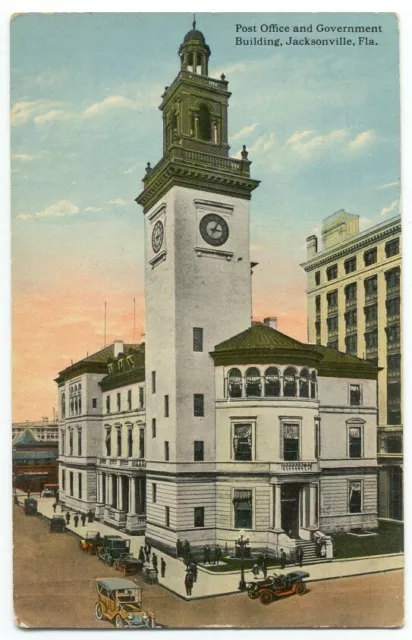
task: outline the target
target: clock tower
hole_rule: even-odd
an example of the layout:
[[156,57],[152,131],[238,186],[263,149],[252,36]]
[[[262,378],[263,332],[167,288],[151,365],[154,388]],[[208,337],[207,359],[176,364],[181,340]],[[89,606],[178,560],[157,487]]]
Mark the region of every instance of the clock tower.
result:
[[152,168],[149,162],[143,182],[144,188],[136,200],[143,208],[145,218],[146,376],[147,490],[147,518],[146,535],[156,547],[174,553],[177,539],[188,540],[193,547],[214,544],[216,522],[215,447],[215,369],[210,353],[218,343],[250,327],[251,321],[251,273],[249,243],[249,204],[251,193],[260,183],[250,177],[250,163],[244,146],[240,159],[229,158],[228,131],[228,84],[223,73],[220,79],[209,78],[208,71],[211,50],[194,22],[179,49],[180,71],[170,86],[165,88],[160,106],[163,116],[163,158]]

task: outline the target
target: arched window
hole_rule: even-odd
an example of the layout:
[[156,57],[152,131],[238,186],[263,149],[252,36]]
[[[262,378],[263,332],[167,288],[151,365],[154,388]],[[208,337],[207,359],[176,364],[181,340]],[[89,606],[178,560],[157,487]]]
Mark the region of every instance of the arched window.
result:
[[311,375],[310,385],[311,393],[311,398],[316,398],[316,385],[317,381],[316,377],[316,373],[314,370]]
[[245,375],[246,379],[246,397],[255,396],[261,396],[261,380],[260,373],[259,369],[255,367],[252,367],[247,370]]
[[206,104],[201,104],[199,111],[199,139],[206,141],[210,141],[212,136],[211,126],[211,122],[210,113]]
[[269,367],[265,372],[265,396],[272,397],[276,397],[280,396],[280,378],[278,369],[275,367]]
[[229,371],[228,376],[228,393],[229,397],[236,398],[242,396],[242,379],[241,372],[238,368],[234,368]]
[[299,393],[300,397],[307,398],[309,397],[309,373],[307,369],[302,369],[300,373],[299,386]]
[[289,397],[296,397],[296,370],[292,367],[288,367],[284,372],[284,396]]

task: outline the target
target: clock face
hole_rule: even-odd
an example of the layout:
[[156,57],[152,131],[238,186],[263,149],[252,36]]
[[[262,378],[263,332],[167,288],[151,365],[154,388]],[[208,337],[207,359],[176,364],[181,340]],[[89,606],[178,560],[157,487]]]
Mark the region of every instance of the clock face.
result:
[[228,225],[222,217],[216,214],[207,214],[201,219],[199,228],[202,237],[204,241],[213,246],[221,246],[226,242],[229,236],[229,230]]
[[158,221],[155,225],[153,229],[152,236],[152,246],[154,253],[158,253],[162,246],[164,237],[164,228],[162,222]]

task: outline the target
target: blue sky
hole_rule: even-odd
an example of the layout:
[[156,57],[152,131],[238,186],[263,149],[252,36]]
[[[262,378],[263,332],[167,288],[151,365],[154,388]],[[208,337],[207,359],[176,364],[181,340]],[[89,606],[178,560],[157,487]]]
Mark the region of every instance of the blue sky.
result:
[[[15,330],[21,331],[14,346],[17,379],[22,378],[28,359],[39,380],[48,385],[46,397],[54,395],[52,376],[72,358],[76,359],[102,346],[102,324],[99,314],[105,299],[109,309],[108,338],[130,338],[130,313],[133,297],[137,298],[139,329],[143,330],[143,215],[134,201],[141,189],[141,180],[147,160],[154,164],[161,158],[162,132],[159,96],[179,71],[178,47],[192,23],[190,14],[26,14],[13,19],[11,26],[12,215]],[[361,216],[362,229],[398,213],[400,188],[398,40],[397,21],[394,14],[197,14],[197,23],[211,48],[210,75],[226,74],[232,94],[229,111],[230,154],[237,155],[243,143],[249,148],[253,177],[263,181],[253,195],[251,211],[252,258],[260,263],[253,276],[255,314],[279,315],[281,329],[303,340],[306,334],[305,275],[299,265],[305,258],[305,238],[320,228],[322,219],[341,208]],[[382,33],[376,34],[379,46],[331,47],[241,47],[235,45],[237,23],[247,25],[276,23],[286,25],[382,25]],[[28,341],[48,347],[56,354],[47,368],[43,368]],[[32,382],[25,380],[25,393],[36,395]],[[27,315],[33,320],[28,332]],[[332,38],[337,34],[315,34]],[[261,34],[242,34],[246,38]]]

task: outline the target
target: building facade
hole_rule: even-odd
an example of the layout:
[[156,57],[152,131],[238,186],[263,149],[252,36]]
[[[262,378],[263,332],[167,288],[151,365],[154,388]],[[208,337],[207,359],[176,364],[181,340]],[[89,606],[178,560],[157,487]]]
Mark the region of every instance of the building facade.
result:
[[46,417],[39,421],[29,421],[14,423],[12,425],[12,436],[13,440],[19,435],[29,428],[37,440],[51,442],[58,442],[59,434],[58,421],[56,420],[51,421]]
[[26,492],[41,492],[46,484],[57,484],[57,476],[58,466],[57,462],[58,454],[58,447],[56,441],[41,441],[37,436],[30,428],[26,428],[23,432],[19,433],[13,441],[12,450],[12,458],[13,486],[16,488]]
[[[145,215],[145,282],[146,312],[144,345],[116,344],[64,370],[59,376],[60,414],[64,417],[70,392],[72,414],[62,420],[61,497],[70,507],[78,509],[84,499],[99,519],[134,534],[143,532],[153,546],[175,555],[177,540],[188,540],[194,550],[217,544],[233,548],[242,530],[246,530],[252,549],[278,553],[281,547],[292,553],[300,541],[309,541],[316,534],[377,527],[377,496],[376,491],[377,365],[323,346],[299,343],[268,324],[251,322],[251,267],[249,247],[249,202],[258,182],[250,177],[250,163],[245,146],[239,160],[228,156],[228,84],[223,73],[219,81],[208,76],[209,47],[195,25],[179,48],[180,72],[162,96],[163,130],[163,157],[153,169],[148,163],[141,193],[137,199]],[[82,499],[76,492],[76,474],[89,473],[81,485],[88,488]],[[87,436],[80,457],[72,436],[80,431]]]
[[402,480],[403,448],[401,400],[401,290],[400,286],[401,270],[401,218],[397,216],[359,233],[359,217],[341,210],[325,219],[322,228],[322,249],[318,248],[317,236],[310,236],[307,240],[307,261],[302,265],[307,273],[308,340],[375,362],[380,368],[378,389],[379,427],[378,437],[379,479],[379,516],[385,518],[403,521],[403,497]]

